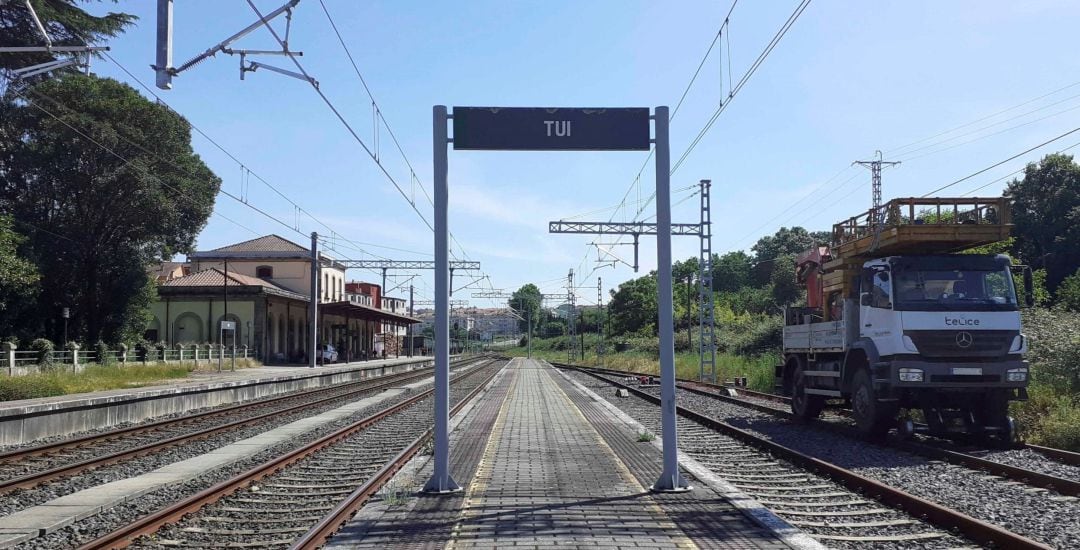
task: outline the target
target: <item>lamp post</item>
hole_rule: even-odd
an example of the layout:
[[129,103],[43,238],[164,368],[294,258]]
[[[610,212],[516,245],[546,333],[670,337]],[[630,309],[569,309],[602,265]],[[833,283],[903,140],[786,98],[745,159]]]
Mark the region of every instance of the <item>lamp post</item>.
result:
[[64,320],[63,345],[65,350],[67,346],[68,336],[68,320],[70,317],[70,308],[65,306],[62,310],[62,317]]

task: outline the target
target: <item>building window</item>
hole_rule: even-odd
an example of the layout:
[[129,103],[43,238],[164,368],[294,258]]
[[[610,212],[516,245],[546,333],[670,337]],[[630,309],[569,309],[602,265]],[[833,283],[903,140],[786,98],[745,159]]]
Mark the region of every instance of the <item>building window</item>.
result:
[[273,278],[273,270],[272,266],[258,266],[256,269],[256,277],[266,279]]

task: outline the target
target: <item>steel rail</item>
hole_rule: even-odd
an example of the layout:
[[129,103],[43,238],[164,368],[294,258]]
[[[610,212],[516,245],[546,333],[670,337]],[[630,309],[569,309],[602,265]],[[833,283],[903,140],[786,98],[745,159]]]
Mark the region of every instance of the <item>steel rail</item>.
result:
[[[241,489],[308,457],[432,395],[435,390],[429,389],[372,415],[337,430],[305,445],[275,458],[186,498],[138,519],[97,539],[80,546],[78,550],[89,550],[109,548],[126,548],[140,536],[153,534],[165,525],[176,522],[208,505],[213,504]],[[480,385],[487,383],[495,375],[493,374]]]
[[[30,447],[16,448],[0,453],[0,463],[15,461],[30,457],[68,449],[119,437],[141,434],[166,427],[217,416],[231,414],[239,410],[271,404],[305,395],[309,395],[341,389],[379,379],[385,377],[380,376],[340,385],[330,386],[281,395],[267,399],[240,403],[180,417],[166,419],[88,435]],[[429,370],[433,367],[424,367],[405,373],[398,373],[385,376],[400,376],[423,370]],[[468,360],[462,360],[462,364]]]
[[[334,394],[311,401],[304,401],[292,406],[267,412],[250,417],[153,442],[147,444],[28,474],[6,480],[0,482],[0,495],[9,493],[15,490],[31,488],[51,481],[156,452],[161,450],[258,423],[284,414],[288,414],[365,392],[376,391],[397,385],[406,380],[425,377],[429,374],[427,368],[394,375],[385,381],[380,377],[351,384],[347,386],[363,385],[345,392]],[[97,440],[112,440],[116,438],[109,431],[109,436]],[[274,402],[260,400],[259,405]],[[92,442],[96,440],[91,437],[85,442]],[[231,407],[229,412],[235,412],[235,408]],[[70,448],[77,445],[69,445],[63,448]],[[253,402],[246,405],[254,407]],[[289,396],[295,398],[297,394]]]
[[[431,439],[433,431],[429,429],[409,446],[390,461],[377,473],[332,510],[314,527],[292,544],[291,549],[313,549],[321,547],[345,523],[374,495],[414,456],[418,453],[427,441]],[[454,416],[470,401],[482,391],[498,372],[490,376],[450,409],[450,417]]]
[[[676,406],[677,413],[683,417],[737,439],[799,466],[831,478],[851,490],[860,492],[878,501],[925,520],[935,526],[945,530],[957,530],[969,539],[979,544],[997,547],[1020,549],[1050,549],[1051,547],[930,501],[908,493],[828,462],[815,458],[682,406]],[[606,382],[624,389],[637,396],[659,406],[660,398],[623,383],[604,378],[600,374],[566,364],[553,363],[554,367],[575,368]]]
[[[1080,481],[1072,480],[1030,470],[979,457],[965,452],[946,449],[930,443],[888,439],[878,443],[926,457],[980,470],[1038,487],[1054,490],[1067,496],[1080,496]],[[794,421],[799,421],[790,412],[700,388],[702,387],[723,391],[731,389],[761,399],[790,404],[790,398],[783,396],[737,387],[733,388],[721,385],[684,379],[679,379],[681,389]],[[1028,449],[1067,465],[1080,466],[1080,453],[1025,443],[1013,447],[1018,450]],[[859,434],[850,427],[815,418],[808,424],[856,438]],[[626,371],[566,365],[571,368],[586,369],[618,376],[625,375],[629,376],[642,374]],[[848,416],[848,411],[844,409],[829,409],[842,416]]]

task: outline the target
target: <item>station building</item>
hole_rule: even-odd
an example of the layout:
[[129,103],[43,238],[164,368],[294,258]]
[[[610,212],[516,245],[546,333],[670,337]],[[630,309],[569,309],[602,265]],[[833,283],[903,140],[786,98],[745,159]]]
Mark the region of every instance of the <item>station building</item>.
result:
[[[146,328],[146,339],[174,346],[178,344],[219,343],[248,347],[257,358],[269,364],[300,363],[307,361],[311,268],[310,249],[276,235],[267,236],[190,255],[185,265],[164,265],[151,271],[158,281],[158,299],[152,306],[153,318]],[[364,292],[347,286],[344,264],[320,253],[321,272],[318,293],[318,344],[330,344],[336,347],[341,360],[357,360],[399,353],[402,348],[399,336],[409,324],[417,322],[399,312],[384,309],[379,290]],[[222,343],[221,321],[236,322],[236,336],[226,334]]]

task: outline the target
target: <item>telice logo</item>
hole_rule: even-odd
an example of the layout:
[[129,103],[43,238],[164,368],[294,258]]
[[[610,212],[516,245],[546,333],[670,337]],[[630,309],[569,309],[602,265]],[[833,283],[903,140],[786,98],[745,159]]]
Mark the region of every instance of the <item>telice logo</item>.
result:
[[977,319],[953,318],[945,317],[945,325],[950,326],[979,326],[981,322]]

